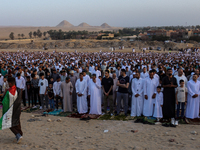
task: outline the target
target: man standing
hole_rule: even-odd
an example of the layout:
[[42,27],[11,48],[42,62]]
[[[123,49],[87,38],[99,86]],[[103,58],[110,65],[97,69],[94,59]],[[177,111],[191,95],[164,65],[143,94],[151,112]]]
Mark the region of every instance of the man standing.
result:
[[170,119],[171,117],[171,124],[174,125],[175,125],[175,106],[176,102],[175,95],[175,89],[177,86],[177,82],[176,78],[172,76],[172,70],[173,69],[169,68],[167,70],[167,76],[163,78],[162,83],[162,87],[164,88],[163,93],[164,98],[163,99],[163,118],[166,119]]
[[193,76],[193,80],[191,80],[189,81],[187,86],[188,90],[188,97],[186,111],[186,118],[194,119],[195,118],[199,118],[199,103],[200,87],[200,81],[197,80],[198,77],[197,74],[194,74]]
[[121,72],[122,74],[123,75],[119,76],[117,84],[117,86],[119,86],[117,94],[117,114],[115,115],[119,115],[120,111],[121,99],[123,99],[124,107],[125,116],[127,116],[128,106],[128,92],[129,82],[129,78],[126,74],[126,70],[125,69],[121,69]]
[[96,79],[96,74],[94,74],[93,73],[92,78],[89,82],[89,90],[88,94],[90,98],[90,113],[88,114],[94,114],[98,115],[102,114],[101,107],[101,98],[100,94],[101,86],[100,80],[97,78]]
[[20,119],[21,111],[21,90],[16,88],[15,83],[15,78],[11,77],[12,78],[8,78],[8,83],[10,88],[9,88],[4,97],[2,102],[3,106],[3,115],[0,119],[0,130],[1,130],[5,129],[10,128],[11,131],[15,134],[17,141],[17,143],[20,143],[22,139],[23,133],[21,129]]
[[60,81],[61,79],[59,75],[57,78],[57,81],[53,83],[53,89],[54,95],[56,99],[56,109],[58,109],[58,100],[60,100],[62,102],[60,95],[61,91],[61,83],[63,82]]
[[83,114],[88,112],[87,97],[87,81],[85,80],[83,80],[83,73],[80,73],[79,75],[79,79],[77,80],[75,85],[76,89],[77,99],[77,107],[79,114]]
[[136,74],[136,78],[132,80],[131,88],[132,90],[132,97],[131,112],[131,116],[135,117],[136,116],[140,116],[142,115],[143,107],[143,99],[144,101],[143,93],[144,89],[143,88],[143,80],[144,79],[140,78],[140,74],[138,71]]
[[44,73],[41,73],[40,75],[40,79],[38,84],[39,88],[39,94],[41,102],[42,107],[40,107],[40,109],[44,109],[44,100],[45,98],[46,109],[48,109],[48,98],[47,93],[48,83],[47,79],[44,78]]
[[121,70],[119,65],[118,64],[116,71],[116,75],[118,79],[121,74]]
[[144,97],[145,95],[143,110],[143,115],[147,117],[150,116],[154,115],[153,114],[153,102],[156,96],[157,88],[158,84],[159,84],[157,79],[154,76],[154,74],[152,70],[150,71],[149,72],[149,77],[144,80]]
[[105,70],[105,76],[102,80],[102,83],[101,83],[104,95],[104,113],[107,113],[107,109],[108,101],[109,99],[110,108],[110,112],[112,116],[113,114],[113,90],[112,92],[113,88],[114,83],[113,85],[113,80],[110,76],[109,78],[109,70]]
[[21,90],[21,95],[22,93],[21,97],[22,96],[24,106],[26,106],[25,92],[25,85],[26,83],[24,78],[22,77],[21,77],[20,73],[17,73],[17,76],[15,80],[16,80],[16,87]]
[[176,78],[178,86],[180,86],[180,80],[184,80],[185,86],[186,88],[187,86],[187,80],[188,82],[187,78],[183,75],[183,70],[181,69],[178,70],[178,75],[174,76]]
[[73,90],[73,86],[71,82],[70,83],[70,78],[68,77],[66,77],[66,81],[61,83],[61,97],[63,100],[63,111],[66,112],[72,112],[73,108],[72,105],[72,101],[71,97]]
[[117,92],[116,91],[118,87],[117,86],[118,78],[116,77],[116,73],[113,73],[113,103],[115,108],[116,104],[116,98]]
[[75,84],[77,80],[77,78],[74,74],[74,72],[72,69],[70,72],[70,83],[71,81],[73,88],[72,99],[72,103],[75,107],[77,100],[76,101],[77,98],[76,89]]
[[96,74],[96,76],[98,79],[100,75],[101,77],[101,73],[98,69],[98,66],[95,66],[95,71],[94,69],[93,74]]
[[141,76],[142,79],[144,79],[148,77],[149,75],[146,71],[146,66],[145,68],[144,66],[143,71],[140,76]]
[[78,80],[79,78],[79,73],[80,75],[79,68],[78,69],[77,67],[73,69],[75,70],[74,77],[75,75]]

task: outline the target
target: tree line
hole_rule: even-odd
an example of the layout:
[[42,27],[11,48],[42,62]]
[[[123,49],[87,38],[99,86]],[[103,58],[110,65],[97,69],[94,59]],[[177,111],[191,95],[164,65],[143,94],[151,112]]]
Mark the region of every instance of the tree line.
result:
[[[42,32],[38,29],[37,31],[29,32],[28,35],[30,39],[35,38],[42,38],[43,35],[44,39],[46,39],[47,34],[52,40],[56,40],[75,39],[84,39],[89,38],[90,35],[98,35],[98,33],[104,33],[104,35],[97,36],[96,40],[97,39],[102,39],[102,36],[105,36],[109,34],[110,33],[114,34],[114,36],[115,38],[123,36],[130,36],[137,35],[137,36],[141,33],[147,32],[149,29],[154,30],[162,29],[169,30],[182,30],[184,31],[192,29],[193,30],[200,30],[200,25],[196,25],[198,26],[186,26],[188,27],[180,26],[174,26],[154,27],[148,27],[128,28],[124,28],[117,31],[104,31],[102,30],[98,32],[89,32],[85,30],[81,31],[62,31],[61,29],[59,30],[51,30],[43,32]],[[153,36],[150,38],[146,38],[142,39],[140,38],[136,38],[136,40],[149,41],[156,41],[154,40],[160,41],[171,40],[171,38],[164,36],[160,35],[162,36]],[[183,40],[188,41],[190,40],[200,42],[200,37],[198,36],[190,36],[192,37],[185,39],[182,35],[178,35],[175,37],[171,37],[177,41],[179,41]],[[10,39],[14,40],[15,38],[15,36],[13,32],[11,32],[9,36],[11,38]],[[18,39],[22,38],[22,40],[25,36],[23,33],[22,34],[18,34]]]
[[[36,37],[41,38],[43,35],[46,39],[47,32],[42,32],[38,29],[37,31],[32,31],[34,32],[30,31],[28,34],[28,35],[31,40],[34,36],[35,39]],[[11,32],[9,36],[10,39],[12,40],[16,39],[15,38],[14,32]],[[22,40],[25,36],[22,32],[22,34],[20,34],[17,35],[19,40],[20,39],[22,38]]]

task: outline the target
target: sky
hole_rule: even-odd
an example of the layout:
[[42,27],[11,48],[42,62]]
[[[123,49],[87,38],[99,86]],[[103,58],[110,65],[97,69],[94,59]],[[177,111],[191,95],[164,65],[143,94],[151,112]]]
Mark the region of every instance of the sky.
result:
[[200,0],[0,0],[0,26],[55,26],[61,22],[62,20],[66,20],[72,24],[76,26],[83,22],[85,22],[93,26],[99,26],[103,23],[107,23],[112,26],[121,27],[128,27],[151,26],[174,26],[181,25],[179,26],[192,25],[200,25]]

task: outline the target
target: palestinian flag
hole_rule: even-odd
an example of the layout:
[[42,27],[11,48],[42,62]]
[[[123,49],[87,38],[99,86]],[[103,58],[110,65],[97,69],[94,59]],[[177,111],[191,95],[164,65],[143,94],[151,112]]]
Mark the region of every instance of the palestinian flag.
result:
[[6,93],[4,97],[2,102],[3,106],[2,118],[1,116],[0,121],[0,130],[6,129],[11,127],[16,126],[19,124],[19,120],[21,108],[21,103],[18,97],[18,92],[16,88],[16,86],[14,86],[10,88]]

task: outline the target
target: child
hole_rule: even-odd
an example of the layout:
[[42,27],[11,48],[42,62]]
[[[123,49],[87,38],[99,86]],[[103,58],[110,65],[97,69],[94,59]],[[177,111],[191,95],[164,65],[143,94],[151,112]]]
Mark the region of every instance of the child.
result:
[[47,72],[46,78],[48,81],[49,84],[50,82],[50,77],[51,79],[50,72]]
[[9,87],[7,80],[6,76],[5,78],[4,76],[2,87],[2,93],[4,93]]
[[54,80],[52,76],[51,75],[49,84],[52,84],[53,86]]
[[61,79],[59,75],[56,80],[53,84],[53,91],[56,98],[56,109],[58,109],[58,99],[62,102],[60,95],[61,89],[61,83],[63,82],[60,81]]
[[157,122],[158,121],[163,117],[162,111],[163,101],[163,93],[161,91],[161,86],[158,86],[157,89],[156,98],[155,98],[153,103],[155,107],[154,106],[154,110],[153,117],[157,118]]
[[49,104],[50,102],[50,108],[53,109],[55,108],[54,103],[54,98],[53,85],[51,84],[49,84],[49,86],[47,90],[48,94]]
[[[27,90],[28,102],[30,108],[30,99],[32,95],[32,90],[31,85],[30,76],[28,76],[27,75],[26,80],[27,78],[26,85]],[[33,106],[33,97],[32,99],[32,108]]]
[[44,73],[40,73],[40,79],[38,84],[39,88],[39,91],[42,108],[41,106],[40,109],[44,109],[44,100],[45,98],[46,109],[48,109],[48,102],[47,91],[48,83],[47,79],[44,78]]
[[180,107],[181,105],[181,119],[183,119],[184,115],[184,111],[185,105],[187,101],[187,89],[184,85],[184,83],[185,85],[184,80],[180,80],[179,83],[180,81],[180,86],[176,88],[176,97],[177,111],[177,118],[179,118]]
[[17,143],[20,143],[22,139],[23,133],[21,129],[20,119],[21,109],[21,98],[22,92],[19,88],[18,91],[15,85],[15,78],[11,77],[12,78],[8,78],[8,80],[9,88],[4,97],[3,100],[2,105],[3,103],[3,114],[2,118],[0,118],[1,123],[0,126],[0,130],[1,130],[5,129],[10,128],[11,131],[15,134],[17,141]]

